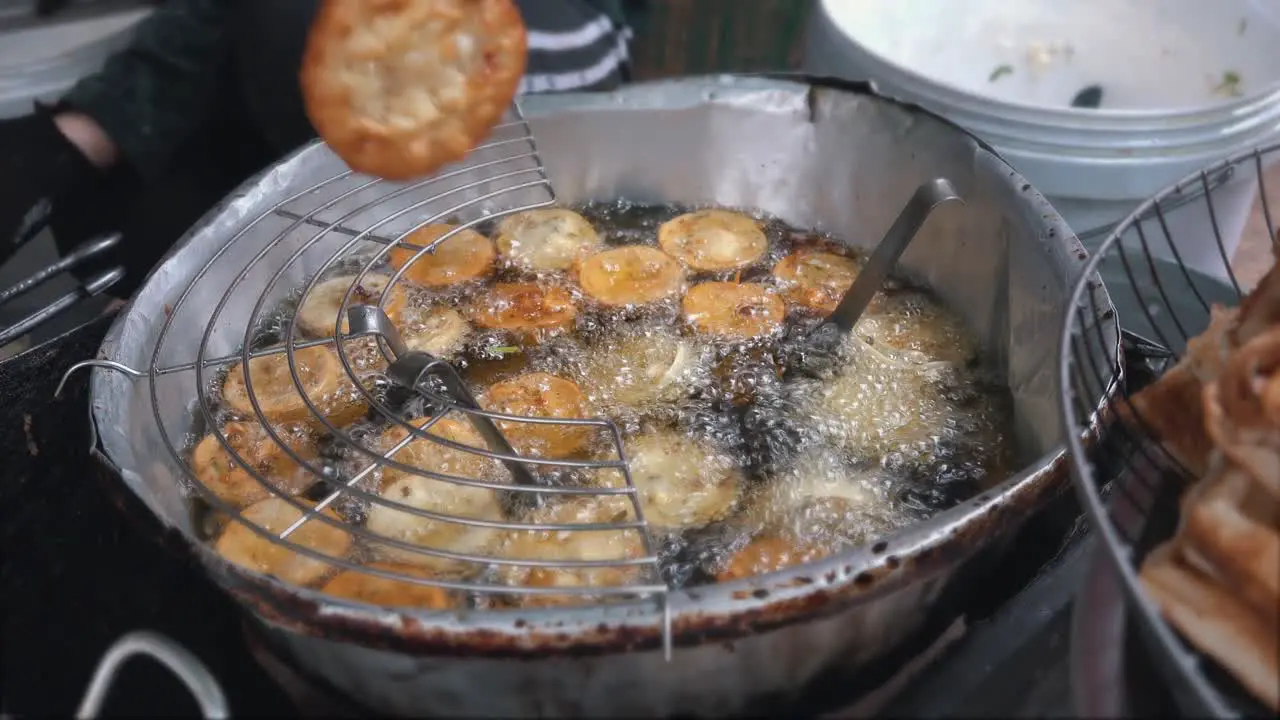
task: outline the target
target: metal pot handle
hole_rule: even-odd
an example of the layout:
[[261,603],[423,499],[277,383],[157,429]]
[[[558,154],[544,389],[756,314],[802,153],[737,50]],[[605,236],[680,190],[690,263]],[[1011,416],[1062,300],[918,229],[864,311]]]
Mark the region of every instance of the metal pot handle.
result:
[[217,681],[202,662],[182,646],[165,636],[151,631],[136,631],[120,637],[107,651],[97,666],[90,684],[75,715],[78,720],[97,717],[114,679],[124,664],[136,655],[146,655],[158,661],[176,675],[193,695],[204,718],[228,718],[230,714],[225,697]]

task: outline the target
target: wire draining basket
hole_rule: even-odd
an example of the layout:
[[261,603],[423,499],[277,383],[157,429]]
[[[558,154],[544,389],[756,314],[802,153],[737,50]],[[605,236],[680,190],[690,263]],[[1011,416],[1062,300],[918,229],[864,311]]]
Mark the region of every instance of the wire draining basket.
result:
[[[1137,308],[1137,318],[1119,318],[1121,323],[1149,327],[1149,338],[1129,334],[1160,374],[1174,365],[1191,339],[1208,325],[1210,307],[1217,299],[1238,302],[1243,292],[1223,242],[1226,234],[1240,228],[1226,228],[1223,191],[1234,186],[1234,193],[1255,185],[1268,238],[1275,238],[1280,215],[1277,190],[1267,186],[1265,169],[1280,162],[1280,143],[1242,153],[1191,175],[1142,204],[1107,237],[1077,282],[1063,326],[1059,370],[1067,443],[1079,496],[1124,590],[1132,626],[1179,709],[1188,717],[1253,715],[1263,710],[1212,660],[1194,650],[1167,624],[1138,581],[1138,569],[1152,549],[1172,536],[1178,524],[1180,495],[1195,479],[1135,423],[1114,421],[1119,413],[1129,408],[1130,392],[1106,335],[1098,331],[1111,310],[1105,298]],[[1187,266],[1178,249],[1188,242],[1216,242],[1225,284]],[[1202,213],[1207,219],[1205,236],[1188,237],[1187,213]],[[1098,280],[1100,271],[1124,276],[1123,290],[1110,286],[1104,292]],[[1100,419],[1101,434],[1085,436],[1090,418]],[[1100,408],[1085,400],[1103,395],[1108,398]],[[1123,638],[1116,638],[1114,653],[1123,653]]]
[[[145,380],[167,452],[219,526],[242,525],[268,553],[285,549],[301,560],[386,581],[441,590],[463,606],[492,607],[522,596],[581,602],[621,596],[659,601],[669,639],[669,620],[655,543],[632,483],[618,428],[607,419],[558,415],[539,417],[483,410],[454,368],[418,346],[387,318],[407,271],[452,238],[508,215],[553,205],[556,200],[528,124],[516,105],[503,123],[463,161],[421,181],[393,183],[358,175],[335,162],[324,179],[254,217],[219,250],[166,312],[149,368],[131,368],[103,359],[77,365],[103,367]],[[363,503],[362,514],[379,505],[420,522],[477,533],[615,534],[623,537],[617,558],[567,551],[551,557],[490,552],[492,543],[446,547],[379,533],[335,510],[345,499]],[[258,453],[247,453],[222,423],[217,390],[222,373],[238,368],[249,408],[240,408],[236,418],[260,426],[272,455],[307,473],[307,491],[286,491]],[[252,496],[281,503],[270,520],[258,518],[201,483],[188,441],[191,433],[212,436],[233,467],[245,473]],[[298,312],[273,321],[275,308],[287,300],[302,308],[319,284],[336,274],[352,278],[326,332],[302,334]],[[514,429],[532,427],[544,434],[595,434],[597,451],[582,459],[514,449]],[[397,442],[374,443],[349,431],[351,418],[314,389],[317,364],[326,364],[366,424],[401,434]],[[378,494],[377,473],[424,479],[422,493],[463,493],[469,499],[415,504]],[[254,363],[273,363],[275,379],[291,386],[302,403],[287,423],[271,411],[276,401],[254,390],[259,381]],[[396,561],[379,566],[324,549],[314,538],[347,534],[352,548],[388,550]],[[162,417],[160,394],[182,392],[193,399],[198,428],[174,431],[174,418]],[[281,427],[299,425],[350,450],[341,463],[323,451],[301,451]],[[550,498],[585,497],[606,507],[599,517],[530,513]],[[449,459],[435,468],[396,458],[406,447],[423,442]],[[443,223],[453,228],[423,244],[404,240],[418,229]],[[599,474],[600,483],[547,481],[555,473]],[[451,419],[473,443],[437,429]],[[394,247],[413,256],[388,268],[387,257]],[[202,328],[193,344],[191,328],[178,329],[195,317]],[[438,572],[399,572],[425,568],[449,568]]]

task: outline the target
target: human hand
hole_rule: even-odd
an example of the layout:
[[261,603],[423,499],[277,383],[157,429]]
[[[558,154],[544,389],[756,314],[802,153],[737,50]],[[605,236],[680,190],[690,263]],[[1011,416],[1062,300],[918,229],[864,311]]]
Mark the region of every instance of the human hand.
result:
[[114,148],[92,121],[73,113],[55,115],[42,109],[33,114],[0,121],[0,263],[6,261],[21,245],[34,237],[45,224],[57,198],[96,180],[101,175],[97,167],[106,167],[115,161]]

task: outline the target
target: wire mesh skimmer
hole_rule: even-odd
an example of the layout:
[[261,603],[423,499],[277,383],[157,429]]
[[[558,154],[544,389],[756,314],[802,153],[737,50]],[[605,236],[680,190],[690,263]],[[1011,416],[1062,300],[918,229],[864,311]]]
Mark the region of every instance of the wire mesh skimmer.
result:
[[[409,348],[387,316],[388,304],[409,268],[454,236],[504,216],[554,204],[556,199],[528,124],[517,106],[491,136],[462,162],[420,182],[392,183],[343,171],[330,176],[251,219],[198,273],[167,313],[148,369],[140,371],[107,361],[84,362],[150,380],[152,408],[169,450],[215,518],[230,518],[258,536],[301,557],[387,580],[440,588],[481,604],[511,596],[580,597],[590,601],[610,596],[648,597],[661,604],[665,650],[670,654],[670,616],[655,543],[632,483],[618,428],[608,419],[527,417],[482,410],[448,362]],[[287,377],[304,406],[299,420],[350,450],[360,467],[300,451],[283,430],[269,399],[254,389],[257,371],[241,371],[251,412],[239,412],[241,418],[260,425],[270,443],[308,475],[308,493],[292,494],[228,437],[214,393],[229,368],[251,368],[251,363],[273,363],[278,380]],[[422,545],[380,534],[331,510],[342,499],[389,507],[421,520],[483,530],[561,533],[622,533],[643,546],[625,542],[622,557],[531,557]],[[157,390],[168,377],[194,375],[195,385],[184,390],[199,399],[196,415],[235,463],[251,477],[256,495],[286,502],[295,518],[279,526],[259,522],[200,482],[185,438],[165,429]],[[370,477],[389,471],[496,494],[504,511],[497,517],[423,508],[390,499],[368,489]],[[389,447],[374,446],[350,432],[309,384],[314,367],[307,353],[334,350],[351,402],[385,425],[400,429],[403,437]],[[516,452],[503,434],[522,424],[599,433],[613,455],[599,460],[554,459]],[[487,568],[475,574],[403,572],[326,554],[300,540],[307,525],[329,526],[349,534],[359,546],[392,549],[401,568],[425,557],[429,563]],[[325,277],[335,273],[355,274],[334,317],[331,337],[303,340],[296,311],[285,322],[272,315],[283,301],[303,306]],[[505,466],[509,478],[469,475],[455,467],[441,473],[396,459],[398,453],[417,441]],[[587,496],[613,509],[593,522],[522,521],[515,510],[539,505],[545,496]],[[191,352],[171,339],[175,321],[191,303],[213,305],[193,360],[171,362]],[[616,472],[625,483],[558,484],[537,480],[541,469]],[[483,442],[473,445],[431,430],[447,416],[470,425]],[[454,227],[425,246],[404,241],[415,230],[442,222]],[[244,263],[228,286],[214,287],[218,281],[209,270],[217,263]],[[413,258],[392,272],[382,266],[395,247],[410,249]],[[538,570],[558,569],[579,584],[533,581]],[[369,362],[384,368],[378,386],[368,381]],[[368,277],[390,275],[376,294]],[[527,568],[504,578],[501,568]],[[628,503],[630,513],[616,511],[619,500]],[[310,278],[298,294],[297,277]]]
[[[1178,501],[1183,489],[1196,479],[1180,466],[1137,424],[1112,422],[1120,409],[1130,407],[1125,378],[1115,363],[1114,337],[1102,332],[1111,308],[1097,279],[1099,270],[1109,265],[1126,276],[1141,317],[1121,320],[1136,325],[1145,320],[1152,338],[1129,335],[1129,340],[1160,374],[1175,364],[1188,341],[1207,326],[1215,282],[1183,265],[1176,245],[1187,240],[1216,242],[1234,302],[1241,298],[1241,286],[1229,263],[1212,179],[1230,173],[1239,182],[1256,182],[1268,236],[1274,238],[1277,230],[1277,189],[1268,187],[1263,169],[1280,162],[1280,145],[1273,145],[1237,155],[1185,178],[1143,204],[1116,227],[1091,260],[1074,289],[1063,331],[1060,361],[1062,403],[1077,490],[1120,579],[1142,643],[1181,710],[1189,716],[1227,717],[1261,710],[1213,661],[1193,650],[1166,623],[1139,585],[1137,571],[1149,552],[1172,535],[1178,522]],[[1172,207],[1185,207],[1190,202],[1201,202],[1211,221],[1212,238],[1181,238],[1177,224],[1169,218]],[[1085,437],[1092,417],[1101,418],[1104,429],[1099,437]],[[1087,399],[1101,396],[1110,398],[1097,408]],[[1174,258],[1172,266],[1155,261],[1161,255]],[[1107,288],[1112,300],[1118,300],[1116,288]],[[1113,651],[1122,653],[1122,643],[1118,637]]]

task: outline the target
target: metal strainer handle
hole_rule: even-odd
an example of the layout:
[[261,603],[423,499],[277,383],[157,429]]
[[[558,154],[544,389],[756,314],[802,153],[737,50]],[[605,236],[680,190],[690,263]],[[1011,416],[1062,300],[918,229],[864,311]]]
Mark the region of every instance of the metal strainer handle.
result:
[[204,718],[228,718],[230,714],[228,705],[219,684],[204,664],[190,652],[166,636],[150,631],[136,631],[124,635],[111,646],[98,664],[88,688],[75,714],[80,719],[97,717],[114,680],[125,663],[137,655],[149,656],[163,665],[179,678],[193,696]]
[[[358,305],[348,308],[348,322],[353,334],[373,334],[384,339],[396,357],[387,370],[388,376],[400,386],[416,392],[420,382],[428,375],[433,374],[443,382],[451,400],[466,410],[479,410],[480,406],[451,365],[427,353],[410,350],[387,315],[378,306]],[[476,431],[491,448],[509,456],[518,456],[516,451],[490,418],[479,414],[466,413]],[[515,460],[502,460],[517,484],[526,485],[536,484],[528,469]]]
[[950,181],[945,178],[935,178],[919,186],[874,250],[868,260],[827,321],[844,335],[851,331],[876,294],[881,290],[885,281],[901,256],[936,208],[942,204],[951,201],[964,202]]

